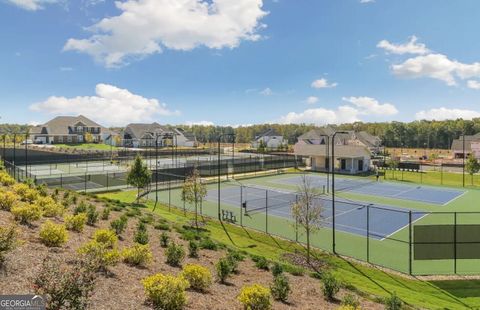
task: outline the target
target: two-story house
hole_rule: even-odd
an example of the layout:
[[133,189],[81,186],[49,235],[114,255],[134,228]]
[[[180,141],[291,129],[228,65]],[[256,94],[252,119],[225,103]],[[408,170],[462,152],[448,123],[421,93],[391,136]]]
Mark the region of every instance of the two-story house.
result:
[[159,146],[175,144],[173,145],[184,147],[193,147],[197,146],[197,141],[194,135],[183,130],[184,129],[163,126],[155,122],[151,124],[137,123],[128,124],[124,130],[123,135],[123,145],[127,147],[154,147],[156,142],[156,138],[159,137],[158,140]]
[[283,136],[274,129],[269,129],[256,136],[254,140],[251,144],[253,149],[254,148],[258,148],[262,144],[268,149],[277,149],[282,146],[287,145],[288,142],[285,140]]

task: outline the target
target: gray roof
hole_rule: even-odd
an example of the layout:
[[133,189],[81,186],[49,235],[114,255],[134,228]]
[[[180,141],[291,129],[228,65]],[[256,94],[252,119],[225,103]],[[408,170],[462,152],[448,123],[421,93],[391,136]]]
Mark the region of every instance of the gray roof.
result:
[[127,125],[124,132],[130,135],[134,139],[142,139],[146,135],[153,138],[155,134],[170,133],[174,133],[185,136],[187,140],[195,141],[196,139],[193,133],[186,132],[180,128],[171,128],[167,126],[163,126],[155,122],[151,124],[141,123],[132,123]]
[[[358,140],[363,144],[368,147],[375,147],[380,146],[381,142],[380,138],[372,135],[364,131],[359,132],[351,131],[347,131],[347,133],[337,134],[335,140],[340,142],[340,144],[345,144],[349,140]],[[324,127],[313,129],[302,135],[298,139],[299,141],[303,140],[308,144],[310,140],[317,140],[322,139],[326,135],[331,137],[336,131],[330,127]]]
[[264,131],[255,137],[256,140],[263,137],[270,136],[270,137],[275,136],[282,136],[278,131],[272,128],[271,128]]
[[[478,133],[474,135],[465,135],[465,151],[470,152],[471,152],[471,142],[480,142],[480,133]],[[462,136],[460,136],[459,139],[454,139],[452,142],[451,150],[454,150],[463,151],[463,140],[464,140]]]
[[71,134],[70,128],[72,128],[79,123],[84,125],[87,127],[100,127],[103,131],[105,128],[97,123],[93,121],[82,115],[77,116],[58,116],[53,119],[42,125],[36,126],[32,128],[31,133],[34,134],[64,135]]

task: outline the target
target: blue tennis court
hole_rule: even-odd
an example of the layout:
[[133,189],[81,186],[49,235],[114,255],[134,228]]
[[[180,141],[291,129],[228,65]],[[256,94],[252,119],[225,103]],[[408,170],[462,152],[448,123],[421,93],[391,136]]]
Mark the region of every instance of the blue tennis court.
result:
[[[391,207],[376,205],[367,205],[349,201],[342,199],[337,199],[335,206],[335,228],[337,230],[362,236],[366,236],[368,231],[371,238],[382,240],[399,231],[409,225],[410,220],[408,210]],[[221,188],[221,203],[235,208],[234,210],[243,210],[243,216],[254,217],[264,217],[267,212],[269,216],[274,216],[292,219],[290,208],[292,204],[296,202],[297,197],[294,192],[280,191],[262,188],[232,186]],[[319,197],[315,201],[323,206],[322,214],[324,227],[332,227],[333,214],[332,209],[332,201],[326,197]],[[216,202],[218,198],[218,191],[213,189],[208,191],[206,201]],[[412,223],[420,218],[424,215],[412,213]],[[367,211],[369,214],[369,225],[367,229]],[[245,209],[240,206],[245,203]]]
[[[389,183],[384,181],[358,180],[341,177],[335,178],[335,186],[336,190],[361,194],[391,198],[415,201],[432,204],[445,205],[459,197],[465,193],[465,191],[455,189],[439,188],[406,184]],[[318,175],[309,175],[313,186],[320,187],[327,186],[327,180],[326,176]],[[293,176],[273,181],[277,183],[293,185],[301,185],[301,176]]]

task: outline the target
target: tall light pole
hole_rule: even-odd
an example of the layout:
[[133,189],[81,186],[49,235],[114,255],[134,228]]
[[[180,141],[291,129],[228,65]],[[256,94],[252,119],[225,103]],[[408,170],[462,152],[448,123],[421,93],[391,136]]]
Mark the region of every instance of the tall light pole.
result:
[[465,153],[466,149],[465,140],[465,131],[462,136],[463,144],[462,163],[463,162],[462,166],[463,170],[462,176],[463,182],[463,187],[465,187],[465,159],[466,155]]
[[25,135],[25,179],[29,178],[28,177],[28,134],[29,136],[28,131]]
[[332,159],[333,163],[332,176],[332,249],[334,254],[336,254],[336,250],[335,237],[336,239],[335,230],[335,138],[337,134],[346,134],[349,132],[341,131],[339,132],[335,132],[332,136],[331,147],[332,145]]
[[223,137],[229,136],[233,137],[233,141],[235,141],[235,139],[236,135],[231,133],[229,134],[220,134],[218,138],[218,155],[217,172],[218,192],[218,218],[220,222],[222,221],[221,216],[221,198],[220,194],[221,186],[221,182],[220,178],[221,174],[221,164],[220,166],[221,161],[220,144]]
[[16,159],[16,138],[17,134],[15,133],[14,132],[13,139],[14,144],[13,155],[13,166],[14,178],[16,181],[16,167],[15,163]]
[[330,136],[325,134],[319,136],[322,137],[326,138],[326,144],[325,142],[326,150],[326,155],[327,181],[327,193],[329,192],[330,184],[330,171],[331,161],[329,151],[330,140]]

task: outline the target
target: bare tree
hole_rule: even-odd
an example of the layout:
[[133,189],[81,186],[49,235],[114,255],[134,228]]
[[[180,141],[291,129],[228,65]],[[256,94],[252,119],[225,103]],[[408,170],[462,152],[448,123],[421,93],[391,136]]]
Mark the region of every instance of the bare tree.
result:
[[297,220],[298,224],[304,228],[307,240],[307,262],[310,263],[310,258],[311,246],[310,237],[312,233],[319,230],[322,224],[323,217],[322,213],[323,209],[323,204],[319,197],[321,193],[319,189],[314,187],[312,183],[312,179],[305,175],[301,175],[301,183],[298,187],[298,200],[291,207],[292,216]]
[[184,202],[193,203],[195,206],[195,226],[198,231],[198,204],[201,203],[207,194],[207,190],[206,185],[202,181],[197,167],[195,167],[192,173],[192,175],[187,178],[183,184],[181,197]]

